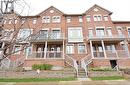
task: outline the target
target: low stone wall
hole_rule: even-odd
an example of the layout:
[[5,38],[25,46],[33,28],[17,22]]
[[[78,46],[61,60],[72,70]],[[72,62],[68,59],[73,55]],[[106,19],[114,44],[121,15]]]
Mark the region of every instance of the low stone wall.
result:
[[70,77],[76,77],[76,73],[72,71],[71,72],[65,71],[43,71],[38,74],[37,73],[36,71],[32,71],[20,72],[6,71],[0,71],[0,78],[49,78],[53,77],[54,78],[59,77],[57,78]]
[[89,77],[99,77],[112,76],[123,76],[123,72],[121,71],[92,71],[88,73]]

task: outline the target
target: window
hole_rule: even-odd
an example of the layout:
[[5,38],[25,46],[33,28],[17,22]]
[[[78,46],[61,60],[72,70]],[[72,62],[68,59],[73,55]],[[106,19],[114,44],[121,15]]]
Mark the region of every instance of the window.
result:
[[118,34],[119,36],[123,36],[122,29],[122,27],[117,27]]
[[130,38],[130,28],[128,28],[128,35]]
[[83,22],[82,16],[79,16],[79,22]]
[[72,44],[68,45],[66,47],[66,53],[69,54],[73,54],[74,52],[74,45]]
[[42,21],[42,23],[50,23],[50,16],[43,16]]
[[32,47],[30,46],[28,47],[25,49],[24,48],[24,52],[25,56],[27,56],[31,55],[32,49]]
[[31,33],[32,35],[32,29],[21,29],[19,30],[18,39],[23,39],[23,40],[27,38]]
[[87,15],[86,17],[88,23],[89,21],[90,23],[91,19],[90,15]]
[[104,16],[104,20],[107,21],[108,21],[108,16]]
[[53,34],[52,38],[55,39],[60,39],[61,37],[61,35],[60,30],[56,29],[58,30],[52,30],[52,36]]
[[13,29],[8,30],[10,29],[4,29],[4,34],[3,32],[4,39],[11,39],[13,35]]
[[16,45],[15,47],[14,45],[14,54],[20,54],[21,47]]
[[89,29],[88,31],[88,35],[89,37],[93,36],[93,29]]
[[12,19],[10,17],[9,22],[10,25],[12,23]]
[[85,49],[85,45],[83,44],[78,44],[78,53],[81,54],[86,52]]
[[105,36],[104,29],[105,28],[97,28],[96,31],[96,36]]
[[14,21],[14,23],[15,25],[18,21],[16,18]]
[[53,16],[52,18],[52,22],[58,22],[59,24],[60,20],[60,16]]
[[71,21],[71,17],[67,17],[67,23],[70,23]]
[[105,49],[109,51],[115,52],[116,48],[115,50],[115,45],[113,44],[109,45],[107,45]]
[[94,15],[94,21],[102,21],[101,15]]
[[112,36],[112,33],[111,28],[108,28],[107,31],[108,36]]
[[72,27],[74,28],[69,27],[68,30],[68,42],[83,42],[83,36],[82,31],[82,27]]
[[47,39],[48,37],[48,30],[40,30],[40,36],[37,37],[40,39]]
[[24,24],[25,22],[25,18],[20,19],[22,20],[21,23]]
[[33,20],[33,24],[36,24],[37,20],[35,17]]

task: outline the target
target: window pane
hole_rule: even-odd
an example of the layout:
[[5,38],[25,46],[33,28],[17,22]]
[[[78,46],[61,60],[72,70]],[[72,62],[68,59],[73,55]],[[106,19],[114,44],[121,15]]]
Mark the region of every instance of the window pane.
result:
[[69,54],[75,53],[74,52],[74,46],[72,45],[67,45],[66,49],[66,53]]
[[85,45],[81,44],[79,45],[78,46],[78,53],[85,53]]

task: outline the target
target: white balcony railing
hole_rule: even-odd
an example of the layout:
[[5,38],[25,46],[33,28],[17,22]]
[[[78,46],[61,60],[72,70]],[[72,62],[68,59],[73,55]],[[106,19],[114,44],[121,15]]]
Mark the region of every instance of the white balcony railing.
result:
[[46,57],[45,55],[45,51],[35,51],[31,53],[31,54],[27,56],[28,59],[33,58],[38,58],[36,59],[40,58],[47,59],[45,58],[50,59],[57,59],[61,58],[59,59],[63,58],[62,53],[64,52],[60,51],[47,51],[46,53]]
[[112,36],[108,35],[102,35],[104,36],[95,35],[91,35],[90,37],[90,35],[86,38],[91,39],[113,39],[111,38],[120,39],[125,38],[125,36],[124,35],[120,35],[116,34],[118,35],[110,35]]
[[64,34],[62,33],[50,33],[46,34],[40,34],[32,35],[30,40],[32,41],[43,40],[60,40],[64,39]]

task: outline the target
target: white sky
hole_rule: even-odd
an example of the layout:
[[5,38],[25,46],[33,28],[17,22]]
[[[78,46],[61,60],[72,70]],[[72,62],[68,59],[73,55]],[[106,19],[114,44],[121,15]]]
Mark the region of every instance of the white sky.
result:
[[69,14],[82,13],[84,12],[95,4],[96,4],[114,13],[112,15],[112,20],[117,20],[130,21],[130,0],[24,0],[30,5],[31,9],[30,7],[30,13],[28,14],[33,15],[34,15],[39,13],[43,11],[48,8],[48,7],[53,6],[57,8],[65,13]]

